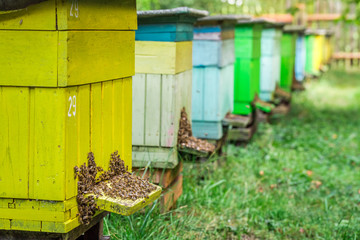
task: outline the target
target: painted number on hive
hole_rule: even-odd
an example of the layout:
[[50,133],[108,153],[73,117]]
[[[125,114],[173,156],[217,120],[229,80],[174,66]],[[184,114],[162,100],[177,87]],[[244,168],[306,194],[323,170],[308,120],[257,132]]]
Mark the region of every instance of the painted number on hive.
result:
[[78,0],[72,0],[70,11],[70,16],[74,17],[74,15],[77,19],[79,17],[79,13]]
[[69,99],[70,107],[69,105],[68,117],[72,117],[73,115],[75,118],[76,112],[76,98],[75,94],[72,98],[70,95]]

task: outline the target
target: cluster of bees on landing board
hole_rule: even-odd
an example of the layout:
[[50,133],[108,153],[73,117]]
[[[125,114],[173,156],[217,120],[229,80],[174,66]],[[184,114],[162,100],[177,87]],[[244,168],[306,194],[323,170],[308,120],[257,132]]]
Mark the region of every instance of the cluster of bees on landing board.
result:
[[[75,178],[78,178],[78,191],[77,200],[79,212],[79,223],[88,225],[90,222],[92,217],[99,208],[96,204],[95,197],[103,196],[132,200],[136,200],[140,198],[148,198],[148,196],[152,191],[157,190],[155,186],[151,184],[146,180],[133,175],[126,170],[128,170],[117,151],[111,154],[109,169],[108,171],[104,171],[101,167],[96,166],[94,155],[91,151],[88,155],[88,164],[84,164],[79,167],[74,167],[75,174]],[[97,173],[102,172],[100,176],[96,178]],[[87,194],[93,194],[95,195],[84,196]]]
[[179,126],[178,137],[178,146],[194,149],[198,151],[202,151],[211,153],[215,151],[215,146],[204,140],[199,139],[194,137],[192,134],[192,128],[190,123],[188,119],[187,113],[186,112],[184,107],[181,112],[180,127]]

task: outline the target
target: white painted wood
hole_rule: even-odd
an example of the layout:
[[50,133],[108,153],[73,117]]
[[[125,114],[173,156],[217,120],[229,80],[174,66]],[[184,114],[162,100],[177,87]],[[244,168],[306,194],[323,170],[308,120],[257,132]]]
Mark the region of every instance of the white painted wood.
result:
[[144,113],[145,107],[145,74],[137,74],[133,77],[132,86],[132,117],[132,144],[135,145],[142,145],[144,144],[145,120],[145,111]]

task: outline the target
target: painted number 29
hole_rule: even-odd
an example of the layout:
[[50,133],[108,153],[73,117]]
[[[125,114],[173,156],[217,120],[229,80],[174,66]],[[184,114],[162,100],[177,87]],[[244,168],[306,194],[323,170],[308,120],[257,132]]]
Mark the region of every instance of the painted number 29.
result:
[[70,16],[73,16],[71,17],[75,16],[77,18],[79,17],[79,13],[78,0],[72,0],[70,11]]
[[68,113],[68,117],[72,117],[73,115],[75,118],[76,112],[76,98],[75,94],[72,98],[70,95],[69,100],[70,104]]

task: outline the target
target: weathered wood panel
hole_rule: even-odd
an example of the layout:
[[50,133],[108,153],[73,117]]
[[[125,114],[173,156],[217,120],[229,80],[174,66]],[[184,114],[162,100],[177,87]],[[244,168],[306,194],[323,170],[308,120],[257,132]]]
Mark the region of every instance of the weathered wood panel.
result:
[[197,40],[193,41],[193,66],[216,66],[223,67],[233,63],[235,59],[235,48],[233,39],[227,39],[229,40],[217,41],[201,40]]

